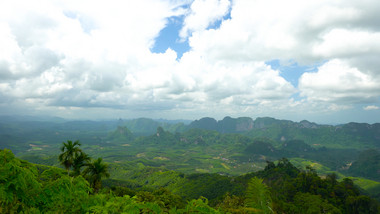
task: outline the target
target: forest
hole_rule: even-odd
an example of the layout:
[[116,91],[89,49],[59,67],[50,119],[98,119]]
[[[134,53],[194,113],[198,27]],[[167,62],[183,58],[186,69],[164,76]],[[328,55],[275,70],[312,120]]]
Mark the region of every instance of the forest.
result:
[[379,148],[380,124],[359,124],[353,123],[334,126],[317,124],[306,121],[296,122],[279,120],[272,118],[225,118],[219,122],[209,117],[194,121],[174,121],[154,120],[143,118],[132,120],[102,121],[24,121],[3,119],[0,125],[0,193],[1,213],[222,213],[380,213],[380,155]]

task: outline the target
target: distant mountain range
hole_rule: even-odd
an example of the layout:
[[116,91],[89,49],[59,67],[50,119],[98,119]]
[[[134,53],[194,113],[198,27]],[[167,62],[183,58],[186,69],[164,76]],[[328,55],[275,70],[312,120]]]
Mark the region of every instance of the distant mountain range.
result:
[[162,127],[165,130],[173,133],[178,132],[183,132],[192,129],[199,129],[216,131],[220,133],[237,133],[252,137],[262,137],[271,139],[275,141],[282,142],[289,140],[302,140],[308,144],[317,147],[327,146],[337,148],[354,148],[359,149],[376,148],[380,148],[380,123],[371,124],[363,123],[350,123],[339,125],[322,125],[304,120],[299,122],[295,122],[288,120],[280,120],[269,117],[259,117],[254,120],[248,117],[242,117],[236,118],[226,117],[219,121],[213,118],[205,117],[187,124],[182,122],[176,123],[165,121],[160,121],[144,118],[129,120],[121,120],[117,125],[126,127],[134,133],[138,135],[147,135],[155,133],[158,127]]
[[[126,126],[134,135],[148,135],[156,133],[158,127],[162,127],[163,129],[172,133],[181,133],[191,129],[199,129],[216,131],[220,133],[237,133],[252,137],[262,137],[271,139],[278,142],[282,142],[288,140],[302,140],[306,143],[315,147],[325,146],[339,148],[354,148],[359,149],[376,148],[380,148],[380,123],[371,124],[363,123],[350,123],[339,125],[322,125],[304,120],[299,122],[295,122],[288,120],[280,120],[269,117],[259,117],[254,120],[248,117],[240,117],[238,118],[226,117],[221,120],[217,120],[209,117],[205,117],[191,122],[184,120],[155,120],[147,118],[141,118],[129,120],[89,121],[70,121],[59,118],[45,118],[41,119],[30,117],[18,117],[0,116],[0,127],[4,128],[0,133],[7,134],[5,127],[9,128],[8,124],[14,123],[27,129],[32,129],[50,127],[59,130],[85,130],[92,126],[92,130],[101,130],[106,131],[113,130],[119,126]],[[32,125],[32,120],[39,122]]]
[[380,148],[380,123],[371,124],[363,123],[355,123],[353,122],[345,124],[333,126],[334,125],[321,125],[305,120],[299,122],[295,122],[288,120],[279,120],[274,118],[266,117],[257,118],[254,120],[248,117],[233,118],[229,117],[225,117],[223,120],[217,121],[215,119],[206,117],[199,120],[196,120],[187,126],[188,129],[193,128],[213,130],[223,133],[242,133],[251,137],[263,137],[278,141],[294,140],[295,139],[304,141],[309,144],[317,147],[322,145],[340,148],[346,148],[348,147],[361,149],[370,148]]
[[[347,164],[353,167],[346,172],[352,175],[364,175],[368,178],[379,180],[380,123],[371,124],[361,123],[350,123],[339,125],[322,125],[307,121],[294,122],[289,120],[280,120],[268,117],[263,117],[254,119],[247,117],[232,118],[226,117],[219,121],[213,118],[207,117],[190,122],[186,121],[155,120],[147,118],[141,118],[129,120],[88,121],[72,121],[53,118],[53,121],[36,120],[32,118],[12,117],[0,117],[0,149],[9,148],[17,155],[34,154],[53,154],[59,150],[60,143],[70,139],[78,139],[94,154],[110,152],[106,157],[118,158],[148,156],[156,162],[156,158],[184,158],[180,155],[176,157],[179,150],[184,154],[190,153],[196,156],[181,160],[193,166],[201,163],[209,166],[208,162],[204,164],[201,160],[213,161],[222,158],[244,163],[254,160],[261,162],[263,157],[273,160],[283,157],[302,158],[319,162],[334,170],[338,170]],[[163,151],[169,151],[173,152],[167,157],[161,157]],[[151,152],[154,150],[144,151],[147,147],[156,149],[157,153]],[[245,170],[244,166],[238,170]],[[356,160],[360,152],[360,158]]]

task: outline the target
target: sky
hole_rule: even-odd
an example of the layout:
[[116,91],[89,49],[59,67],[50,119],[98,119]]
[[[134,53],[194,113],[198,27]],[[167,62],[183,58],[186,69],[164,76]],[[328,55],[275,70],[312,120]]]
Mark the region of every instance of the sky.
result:
[[106,1],[90,0],[13,0],[0,2],[0,115],[13,115],[54,116],[72,119],[97,119],[136,118],[140,117],[174,119],[198,119],[206,116],[221,119],[226,116],[237,117],[246,116],[254,118],[266,116],[297,121],[304,119],[319,123],[380,122],[380,1],[376,0],[163,0],[110,0]]

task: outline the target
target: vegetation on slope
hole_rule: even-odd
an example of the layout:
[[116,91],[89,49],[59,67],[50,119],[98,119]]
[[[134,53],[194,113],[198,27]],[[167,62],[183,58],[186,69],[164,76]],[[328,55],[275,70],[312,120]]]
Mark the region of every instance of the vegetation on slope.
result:
[[[131,189],[119,184],[108,188],[103,188],[89,183],[85,178],[85,169],[83,175],[68,174],[62,169],[40,165],[34,165],[16,158],[10,150],[5,149],[0,151],[0,194],[1,212],[9,213],[14,212],[39,213],[58,212],[81,213],[188,213],[323,213],[378,213],[380,208],[378,202],[362,194],[349,178],[339,182],[334,174],[321,178],[310,166],[305,170],[300,170],[295,167],[286,159],[281,160],[276,164],[269,161],[264,170],[236,177],[230,177],[213,174],[195,174],[191,175],[171,174],[171,176],[178,177],[172,185],[163,182],[152,191],[148,189],[142,190],[143,187]],[[165,179],[166,174],[159,174],[157,179]],[[170,188],[164,188],[160,185],[165,185]]]

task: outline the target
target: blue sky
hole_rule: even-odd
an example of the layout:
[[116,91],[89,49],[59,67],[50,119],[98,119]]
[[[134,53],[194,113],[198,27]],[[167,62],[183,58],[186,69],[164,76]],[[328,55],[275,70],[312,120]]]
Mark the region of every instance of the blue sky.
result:
[[0,2],[0,49],[8,51],[0,53],[0,112],[4,115],[47,115],[75,119],[99,119],[144,117],[174,119],[197,119],[207,116],[221,119],[226,116],[248,116],[253,118],[267,116],[298,121],[305,119],[320,123],[366,122],[371,123],[380,122],[380,60],[380,24],[372,20],[379,15],[380,2],[373,0],[359,3],[353,0],[338,2],[315,0],[308,1],[292,0],[247,1],[243,0],[145,0],[129,2],[114,0],[108,2],[96,1],[66,1],[61,3],[44,0],[31,3],[25,0]]
[[189,47],[188,41],[181,41],[181,39],[179,36],[179,32],[182,28],[184,16],[180,17],[176,17],[168,18],[167,25],[160,32],[158,36],[155,40],[155,44],[151,50],[154,53],[163,53],[169,48],[173,50],[177,53],[177,59],[180,59],[182,57],[183,53],[188,52],[190,49],[190,45]]
[[[184,53],[189,51],[190,47],[187,39],[183,40],[180,36],[180,32],[184,24],[185,15],[177,16],[167,18],[167,22],[165,27],[160,31],[158,36],[155,40],[155,44],[151,50],[154,53],[163,53],[169,48],[173,50],[177,53],[177,60],[181,58]],[[230,10],[222,18],[215,21],[211,23],[207,28],[208,30],[213,29],[218,29],[223,21],[231,18],[230,15]],[[186,4],[181,7],[185,9],[189,9],[190,5]]]
[[[168,18],[167,25],[160,31],[159,36],[155,39],[155,43],[151,51],[154,53],[163,53],[169,48],[175,51],[177,55],[177,61],[181,58],[184,53],[189,51],[190,47],[187,40],[181,41],[179,33],[183,26],[184,16],[179,17],[174,17]],[[280,71],[280,75],[288,81],[292,83],[296,88],[298,84],[298,80],[304,72],[315,72],[318,66],[323,63],[318,63],[314,65],[300,65],[295,61],[291,61],[284,65],[280,63],[280,60],[276,59],[265,62],[265,63],[273,68]],[[223,19],[216,22],[206,29],[218,29],[223,20],[230,19],[229,14],[227,16],[223,17]]]

